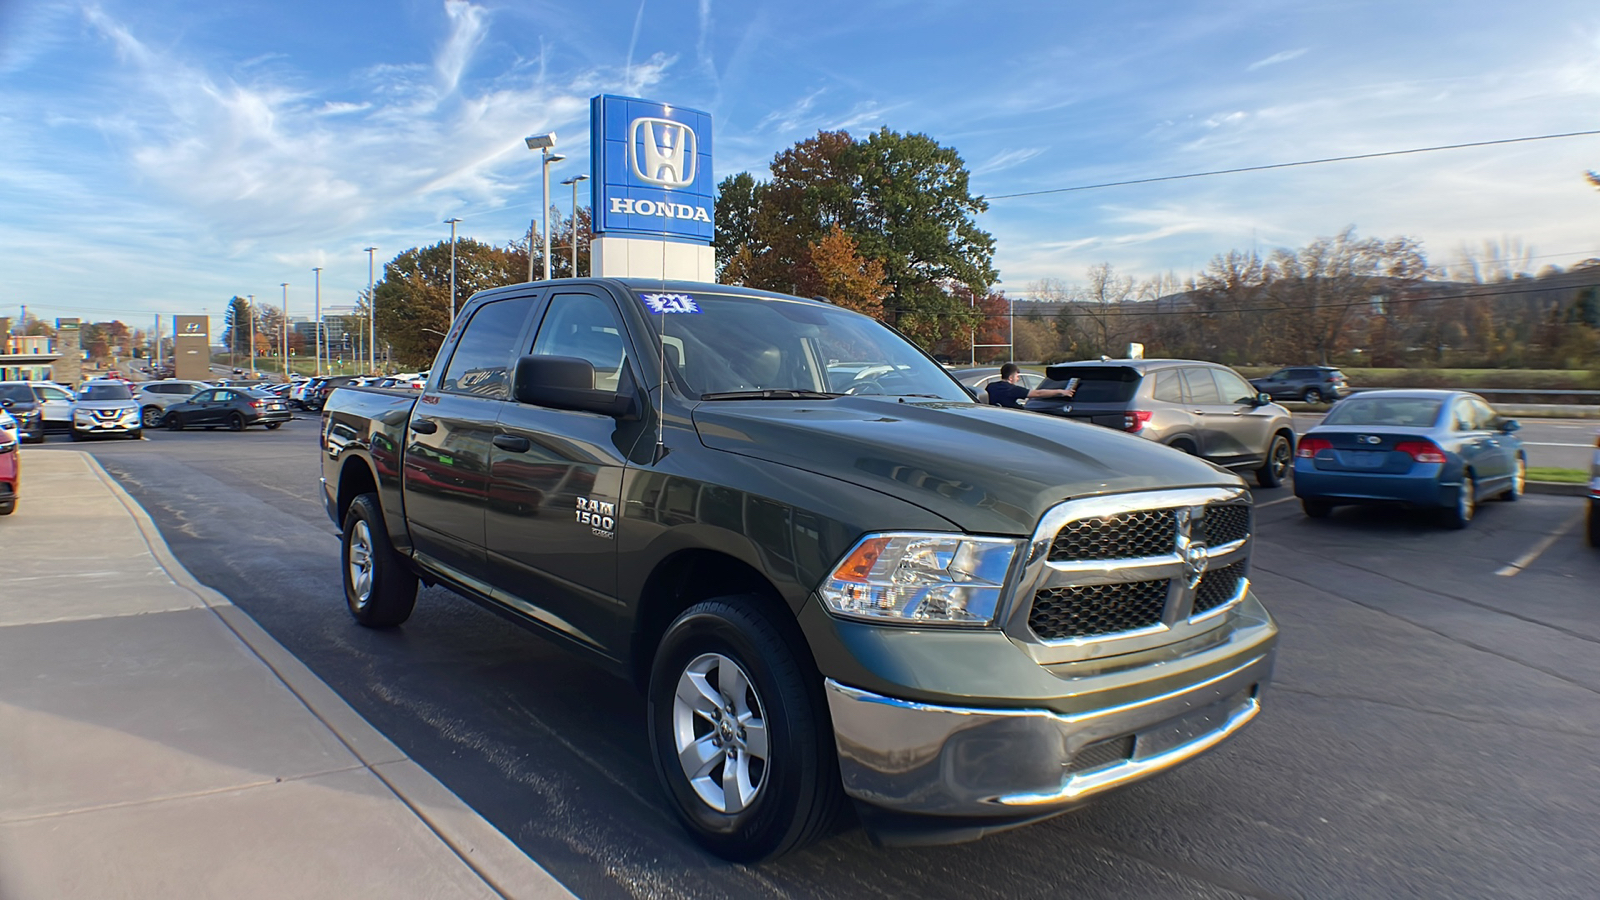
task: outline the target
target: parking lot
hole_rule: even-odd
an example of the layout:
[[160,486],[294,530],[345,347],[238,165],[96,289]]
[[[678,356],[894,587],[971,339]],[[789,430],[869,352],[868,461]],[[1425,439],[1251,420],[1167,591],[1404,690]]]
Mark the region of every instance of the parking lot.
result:
[[397,631],[373,632],[354,625],[343,606],[335,532],[320,504],[315,420],[298,420],[277,431],[152,433],[144,441],[73,444],[53,436],[44,449],[88,449],[144,505],[181,561],[201,580],[229,596],[375,725],[583,898],[605,897],[1371,897],[1591,897],[1600,856],[1600,589],[1600,554],[1581,543],[1579,498],[1531,495],[1516,503],[1488,502],[1466,531],[1446,532],[1422,514],[1344,508],[1325,520],[1305,519],[1287,488],[1259,492],[1253,582],[1284,630],[1278,673],[1259,721],[1211,755],[1066,816],[964,846],[880,851],[846,821],[831,838],[802,853],[756,868],[725,864],[691,845],[660,798],[643,737],[643,703],[631,688],[440,588],[423,591],[413,620]]

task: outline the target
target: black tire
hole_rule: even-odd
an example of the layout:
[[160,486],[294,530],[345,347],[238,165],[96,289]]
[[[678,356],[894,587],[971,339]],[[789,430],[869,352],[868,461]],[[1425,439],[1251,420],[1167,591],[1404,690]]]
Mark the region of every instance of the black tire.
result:
[[1266,461],[1262,467],[1256,470],[1255,475],[1259,486],[1263,488],[1275,488],[1281,486],[1293,467],[1293,449],[1287,436],[1280,433],[1274,436],[1269,446]]
[[1303,402],[1312,404],[1321,403],[1323,399],[1323,394],[1318,388],[1306,388],[1302,393],[1301,398]]
[[142,439],[142,428],[128,432],[127,437],[128,439],[137,441]]
[[1519,456],[1515,461],[1511,486],[1505,492],[1500,495],[1499,499],[1508,502],[1515,502],[1521,499],[1525,492],[1527,463],[1524,457]]
[[240,432],[245,430],[246,424],[243,416],[236,412],[231,414],[228,420],[228,430],[235,432]]
[[87,438],[77,429],[74,427],[70,429],[70,439],[75,442],[79,442]]
[[[648,689],[648,729],[657,774],[679,818],[694,839],[711,852],[732,861],[751,862],[783,855],[818,838],[836,818],[843,797],[834,744],[819,675],[803,650],[796,651],[757,597],[727,597],[695,604],[675,619],[657,646]],[[713,706],[718,722],[737,723],[737,749],[711,749],[706,766],[707,789],[716,792],[730,758],[744,764],[748,782],[756,782],[749,800],[724,801],[720,809],[699,794],[680,760],[678,739],[687,733],[699,745],[721,733],[704,711],[679,708],[679,683],[707,659],[734,664],[753,691],[736,691],[741,699],[729,706],[759,713],[768,756],[760,761],[759,779],[754,774],[758,757],[745,740],[744,726],[755,719],[727,716]],[[724,682],[719,664],[716,690]],[[736,801],[743,808],[725,812]],[[736,746],[730,733],[728,748]]]
[[1333,510],[1333,503],[1323,500],[1303,498],[1301,502],[1304,514],[1311,518],[1327,518]]
[[[418,587],[418,578],[390,543],[377,495],[372,492],[355,497],[346,514],[341,539],[341,556],[344,590],[349,610],[359,624],[375,628],[398,626],[409,618],[414,608]],[[364,597],[360,592],[357,580],[352,571],[352,549],[366,556],[368,581]]]
[[1591,547],[1600,548],[1600,500],[1591,499],[1588,505],[1587,518],[1587,540]]
[[12,499],[0,503],[0,516],[6,516],[10,515],[15,511],[17,503],[16,499]]
[[1167,446],[1193,456],[1198,456],[1198,449],[1196,445],[1187,439],[1180,439],[1172,442]]
[[157,427],[162,423],[163,412],[160,407],[154,405],[144,406],[141,412],[141,421],[143,426],[152,428]]
[[268,430],[276,430],[281,426],[282,422],[272,422],[270,423],[265,423],[265,428]]
[[181,418],[177,414],[169,413],[164,416],[163,421],[164,426],[170,431],[176,432],[184,430],[184,424]]
[[1463,476],[1457,503],[1452,507],[1441,511],[1441,521],[1446,528],[1457,530],[1466,528],[1475,516],[1477,505],[1477,491],[1474,475],[1467,471]]

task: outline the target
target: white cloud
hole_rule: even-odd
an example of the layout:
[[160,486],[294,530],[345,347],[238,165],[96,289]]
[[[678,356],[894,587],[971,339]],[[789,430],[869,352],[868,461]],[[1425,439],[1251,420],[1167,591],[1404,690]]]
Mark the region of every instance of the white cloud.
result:
[[1033,147],[1029,148],[1017,148],[1004,151],[992,157],[987,161],[972,168],[971,172],[973,176],[992,174],[1019,166],[1045,152],[1045,148]]
[[1300,48],[1292,50],[1283,51],[1252,63],[1247,67],[1247,71],[1254,71],[1266,67],[1294,60],[1306,54],[1310,48]]

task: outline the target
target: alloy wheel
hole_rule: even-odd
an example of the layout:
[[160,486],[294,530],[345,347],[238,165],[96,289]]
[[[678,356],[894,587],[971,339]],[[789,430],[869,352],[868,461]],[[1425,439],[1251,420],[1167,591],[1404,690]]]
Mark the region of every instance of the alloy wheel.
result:
[[754,803],[766,781],[769,750],[768,734],[763,704],[746,672],[733,660],[719,653],[704,653],[691,661],[680,675],[673,702],[673,738],[682,772],[700,799],[717,812],[736,815]]
[[1271,457],[1270,464],[1275,475],[1278,480],[1286,478],[1292,466],[1292,451],[1287,440],[1280,438],[1274,440]]
[[1463,476],[1462,483],[1458,495],[1458,518],[1464,523],[1472,520],[1475,510],[1475,485],[1471,475]]
[[159,426],[162,416],[162,410],[158,407],[150,406],[143,409],[142,416],[142,424],[147,427],[155,427]]
[[371,599],[373,579],[373,551],[372,538],[369,526],[365,521],[358,521],[353,530],[350,538],[349,559],[349,576],[358,607],[365,607]]

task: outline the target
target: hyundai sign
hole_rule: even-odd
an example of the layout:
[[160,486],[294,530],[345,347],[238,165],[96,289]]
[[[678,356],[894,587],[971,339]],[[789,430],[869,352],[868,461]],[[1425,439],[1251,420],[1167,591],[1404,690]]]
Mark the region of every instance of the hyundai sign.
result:
[[591,127],[594,233],[600,235],[645,237],[709,245],[713,238],[714,185],[712,168],[711,117],[704,112],[633,98],[603,95],[592,98]]

